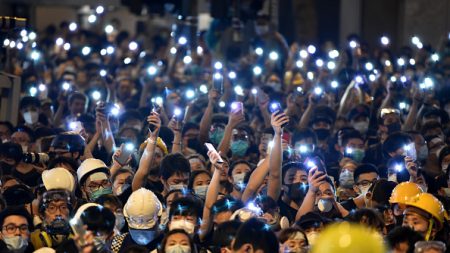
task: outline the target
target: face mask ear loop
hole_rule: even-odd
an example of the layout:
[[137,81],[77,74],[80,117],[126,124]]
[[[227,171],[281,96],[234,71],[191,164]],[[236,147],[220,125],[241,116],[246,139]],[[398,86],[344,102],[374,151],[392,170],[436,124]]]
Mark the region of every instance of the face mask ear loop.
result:
[[429,220],[429,224],[425,238],[425,241],[429,241],[429,240],[431,236],[432,229],[434,224],[434,222],[433,218],[430,218]]

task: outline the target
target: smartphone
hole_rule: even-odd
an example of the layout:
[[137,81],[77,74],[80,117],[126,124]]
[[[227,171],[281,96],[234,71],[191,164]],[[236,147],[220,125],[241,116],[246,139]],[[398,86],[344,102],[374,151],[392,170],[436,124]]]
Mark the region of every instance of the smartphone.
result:
[[244,114],[244,110],[243,103],[241,102],[234,102],[231,104],[231,108],[232,112],[239,112],[239,111],[243,114]]
[[316,156],[314,157],[312,157],[305,159],[304,164],[305,167],[309,169],[314,168],[312,167],[317,167],[319,172],[320,171],[323,172],[325,174],[327,174],[327,172],[324,164],[320,158]]
[[78,134],[83,130],[83,126],[81,122],[79,121],[74,121],[69,123],[69,128],[74,132]]
[[78,218],[72,218],[69,223],[75,235],[77,235],[79,238],[80,244],[82,245],[86,244],[85,243],[84,237],[86,233],[83,222]]
[[[280,103],[276,102],[274,102],[270,104],[269,109],[269,110],[271,114],[276,113],[276,115],[278,115],[284,112],[283,111],[283,110]],[[285,123],[281,126],[284,127],[288,124],[286,123]],[[289,138],[288,141],[289,143]]]
[[[210,143],[205,143],[205,147],[206,146],[208,150],[214,152],[218,154],[218,153],[214,146]],[[220,157],[219,155],[219,158],[218,163],[223,163],[223,161]]]
[[213,88],[218,91],[221,96],[224,92],[223,79],[223,75],[219,73],[217,73],[213,75]]
[[135,150],[135,145],[132,143],[128,142],[123,144],[122,144],[120,148],[121,150],[121,154],[118,158],[117,156],[117,162],[121,164],[125,164],[127,161],[129,157]]
[[[156,113],[160,113],[161,109],[161,108],[157,103],[153,102],[152,103],[152,108],[151,112],[152,114],[156,112]],[[153,132],[154,131],[156,127],[154,125],[150,124],[149,123],[148,130],[149,128],[150,132]]]

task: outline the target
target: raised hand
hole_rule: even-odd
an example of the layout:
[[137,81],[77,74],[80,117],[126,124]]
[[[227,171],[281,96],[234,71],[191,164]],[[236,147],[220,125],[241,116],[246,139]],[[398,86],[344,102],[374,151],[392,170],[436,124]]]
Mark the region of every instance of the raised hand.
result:
[[309,190],[315,193],[319,190],[319,187],[325,179],[327,175],[325,173],[318,171],[318,167],[314,167],[309,170],[308,177]]
[[283,125],[287,124],[289,121],[289,117],[284,114],[286,113],[282,112],[280,113],[278,112],[271,114],[271,124],[275,132],[275,133],[280,134],[282,131]]

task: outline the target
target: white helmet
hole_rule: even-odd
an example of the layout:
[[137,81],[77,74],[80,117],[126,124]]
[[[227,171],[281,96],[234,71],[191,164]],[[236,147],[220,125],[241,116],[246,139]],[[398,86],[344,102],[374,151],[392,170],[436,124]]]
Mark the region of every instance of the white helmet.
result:
[[64,168],[58,167],[52,169],[43,171],[42,175],[41,175],[43,183],[46,189],[46,190],[59,189],[64,189],[70,191],[68,192],[73,192],[75,188],[75,179],[73,175],[66,169]]
[[87,208],[95,206],[99,206],[99,207],[102,205],[95,203],[90,202],[88,203],[87,203],[79,207],[73,218],[76,219],[80,219],[80,218],[82,214]]
[[135,229],[151,229],[156,225],[159,218],[162,214],[163,210],[162,205],[156,196],[153,192],[144,188],[140,188],[139,190],[133,192],[128,199],[124,207],[123,212],[127,220],[129,227]]
[[43,247],[39,249],[34,251],[33,253],[53,253],[57,252],[53,249],[48,247]]
[[105,163],[101,160],[92,158],[89,158],[82,162],[77,171],[78,182],[81,186],[89,176],[94,173],[99,172],[103,172],[109,175],[109,170]]

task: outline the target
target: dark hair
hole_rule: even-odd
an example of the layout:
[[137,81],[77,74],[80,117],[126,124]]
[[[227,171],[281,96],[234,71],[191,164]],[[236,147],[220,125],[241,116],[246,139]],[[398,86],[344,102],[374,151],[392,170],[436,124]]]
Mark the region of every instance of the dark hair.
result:
[[29,96],[25,97],[23,97],[20,101],[19,106],[19,110],[22,110],[29,106],[33,106],[40,107],[41,105],[41,104],[38,98]]
[[86,104],[87,99],[86,95],[83,94],[79,92],[75,92],[73,93],[69,96],[68,103],[69,107],[74,101],[74,100],[78,99],[79,100],[83,100]]
[[279,241],[281,244],[284,243],[292,237],[292,235],[299,233],[303,234],[304,238],[308,245],[307,237],[304,231],[299,228],[295,227],[290,227],[282,230],[281,230],[278,236]]
[[231,245],[233,240],[235,239],[237,232],[239,228],[242,224],[243,223],[237,220],[230,220],[232,221],[227,221],[218,225],[216,230],[215,230],[213,234],[212,245],[213,245],[212,252],[215,253],[219,253],[221,252],[221,248],[226,247],[230,249],[231,249],[232,245]]
[[81,221],[87,226],[88,230],[98,232],[102,232],[108,235],[112,233],[115,225],[115,215],[109,209],[102,206],[92,206],[85,209],[82,213],[80,217]]
[[302,140],[309,138],[312,138],[314,146],[315,144],[316,146],[318,141],[316,133],[310,128],[304,128],[302,129],[301,129],[294,131],[292,136],[291,139],[291,143],[295,145],[296,142]]
[[324,180],[322,180],[330,184],[334,192],[336,192],[335,186],[333,180],[328,176],[326,176]]
[[248,244],[252,245],[254,251],[261,250],[264,252],[279,252],[279,244],[275,234],[272,230],[267,228],[265,223],[254,218],[251,218],[241,225],[236,235],[235,240],[233,246],[233,250],[239,250],[243,245]]
[[432,129],[438,128],[442,130],[443,130],[441,123],[440,123],[436,121],[431,121],[426,123],[422,126],[421,131],[421,133],[424,137],[426,132]]
[[347,218],[348,221],[360,224],[363,223],[364,225],[377,230],[381,232],[384,227],[384,221],[382,216],[376,209],[362,208],[351,212],[349,216]]
[[194,181],[197,176],[201,174],[205,174],[209,176],[211,179],[212,177],[212,176],[210,172],[206,170],[195,170],[197,171],[193,171],[190,176],[188,187],[188,189],[193,189],[194,185],[193,186],[194,182]]
[[[184,234],[189,240],[189,244],[191,249],[191,253],[196,253],[196,252],[193,240],[185,230],[179,229],[175,229],[170,231],[164,236],[164,237],[161,243],[161,253],[165,253],[166,252],[165,249],[166,244],[169,237],[174,234]],[[148,250],[147,251],[148,253]]]
[[148,249],[146,247],[138,245],[132,245],[127,247],[122,251],[125,253],[148,253]]
[[362,136],[359,132],[360,131],[352,130],[350,131],[344,131],[341,137],[341,141],[340,145],[341,147],[345,147],[350,140],[351,139],[359,139],[364,141],[363,137]]
[[29,137],[31,142],[34,142],[35,140],[35,136],[34,131],[30,128],[24,125],[20,125],[22,126],[18,126],[14,129],[13,133],[18,132],[25,132]]
[[199,125],[195,123],[191,122],[187,122],[183,127],[182,132],[182,136],[184,136],[186,132],[190,130],[191,129],[199,129]]
[[382,179],[378,180],[372,184],[368,191],[372,193],[372,197],[371,198],[372,200],[377,202],[380,206],[389,206],[389,199],[391,195],[393,190],[397,184],[395,182],[389,181],[385,179]]
[[193,216],[197,217],[198,221],[201,219],[202,215],[203,208],[203,204],[201,200],[193,197],[194,196],[185,196],[187,197],[182,197],[177,199],[172,202],[169,215],[169,221],[174,215],[189,216]]
[[212,215],[216,215],[216,214],[229,211],[233,213],[244,206],[243,202],[234,198],[231,196],[226,196],[221,199],[217,200],[213,205],[211,209],[211,213]]
[[188,160],[180,153],[172,153],[174,154],[169,154],[162,159],[160,166],[161,175],[163,180],[165,180],[169,179],[172,175],[176,174],[187,173],[190,175],[190,164]]
[[375,173],[378,175],[379,175],[379,172],[376,166],[372,164],[368,163],[364,163],[366,164],[361,164],[355,169],[354,174],[354,182],[357,182],[360,175],[362,174]]
[[408,227],[398,226],[393,229],[387,234],[386,239],[387,242],[390,246],[392,248],[396,247],[398,244],[407,242],[408,246],[408,253],[413,253],[414,251],[414,245],[416,242],[424,240],[423,236],[417,232]]
[[48,168],[50,169],[54,168],[59,164],[67,164],[71,167],[71,171],[76,172],[78,168],[78,165],[75,159],[67,157],[59,156],[49,161]]
[[131,173],[133,177],[135,172],[130,169],[126,167],[123,167],[118,170],[112,175],[111,176],[111,182],[113,183],[118,175],[120,175],[126,173]]
[[119,198],[111,194],[107,194],[101,196],[95,200],[95,203],[97,203],[103,206],[105,206],[105,204],[113,205],[122,209],[123,207],[123,205]]
[[401,148],[405,145],[413,141],[413,140],[410,135],[406,134],[402,132],[397,132],[388,136],[384,143],[383,144],[383,150],[387,153],[395,152],[397,150]]
[[232,174],[232,172],[236,166],[240,164],[244,164],[248,166],[250,169],[250,174],[253,170],[254,169],[254,165],[252,165],[252,164],[245,160],[239,159],[241,160],[238,160],[234,162],[230,165],[230,167],[228,171],[228,175],[231,176]]
[[282,169],[282,184],[284,184],[284,178],[287,171],[293,168],[295,168],[297,170],[301,170],[306,171],[307,175],[308,173],[307,167],[306,169],[304,165],[304,164],[300,162],[296,161],[291,161],[293,162],[290,162],[283,164]]
[[139,111],[135,110],[127,110],[126,112],[121,115],[120,115],[119,119],[120,125],[121,127],[126,121],[135,119],[138,120],[142,121],[143,117],[141,113]]
[[0,227],[3,227],[5,219],[10,216],[15,215],[24,217],[27,221],[29,228],[29,232],[33,231],[33,221],[31,216],[25,208],[21,207],[7,207],[7,208],[0,212]]
[[0,144],[0,157],[5,157],[13,159],[16,162],[14,163],[18,163],[22,160],[23,154],[23,153],[21,145],[11,142],[8,142]]
[[7,121],[0,121],[0,125],[2,125],[6,127],[10,133],[11,135],[13,132],[13,130],[14,128],[11,122]]

